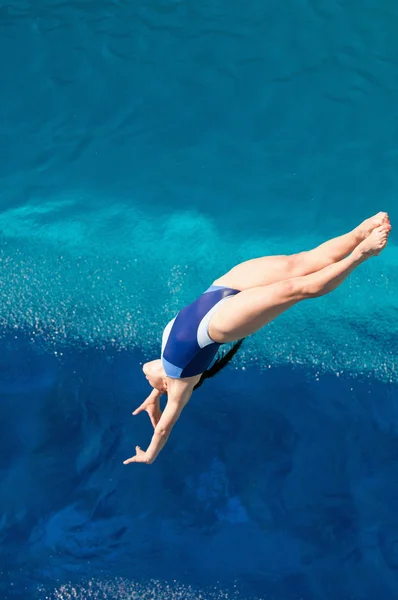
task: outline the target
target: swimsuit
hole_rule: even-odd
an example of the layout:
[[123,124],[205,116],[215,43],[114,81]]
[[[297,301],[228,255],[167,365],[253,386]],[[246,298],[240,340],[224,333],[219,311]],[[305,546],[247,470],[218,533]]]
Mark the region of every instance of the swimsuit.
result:
[[181,310],[173,320],[169,322],[163,333],[161,359],[166,375],[172,378],[181,378],[190,377],[201,374],[209,367],[221,344],[213,341],[209,336],[208,327],[211,317],[220,305],[241,291],[229,287],[212,285],[199,297],[192,303]]

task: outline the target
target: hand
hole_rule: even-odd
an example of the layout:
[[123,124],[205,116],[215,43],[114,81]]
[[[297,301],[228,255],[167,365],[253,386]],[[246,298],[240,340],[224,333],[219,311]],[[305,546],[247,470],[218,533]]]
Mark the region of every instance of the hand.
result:
[[146,457],[146,452],[145,452],[138,446],[136,446],[136,455],[124,461],[123,464],[129,464],[134,462],[139,463],[145,463],[149,464],[149,462]]
[[143,411],[147,412],[151,421],[153,428],[155,429],[162,415],[162,412],[160,408],[160,393],[158,390],[154,390],[149,396],[132,414],[135,416]]

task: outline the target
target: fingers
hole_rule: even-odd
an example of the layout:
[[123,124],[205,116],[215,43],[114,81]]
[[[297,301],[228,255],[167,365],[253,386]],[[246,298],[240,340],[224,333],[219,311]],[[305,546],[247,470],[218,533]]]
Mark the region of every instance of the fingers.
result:
[[[135,416],[143,411],[148,409],[148,407],[152,406],[155,404],[156,400],[156,396],[157,395],[152,392],[137,409],[136,409],[131,413]],[[153,390],[157,392],[157,394],[160,393],[156,390]]]
[[132,414],[135,416],[136,415],[146,410],[147,408],[147,400],[145,400],[141,405],[134,410]]

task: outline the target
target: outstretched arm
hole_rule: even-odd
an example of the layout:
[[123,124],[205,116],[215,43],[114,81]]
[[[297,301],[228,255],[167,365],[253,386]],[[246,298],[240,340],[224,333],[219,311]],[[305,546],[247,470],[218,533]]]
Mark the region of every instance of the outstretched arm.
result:
[[184,407],[190,399],[192,392],[192,385],[184,385],[181,379],[178,384],[169,386],[168,395],[168,401],[161,417],[155,428],[153,436],[149,446],[145,452],[137,446],[135,456],[123,462],[127,464],[134,462],[141,462],[149,464],[153,463],[156,458],[166,443],[170,434],[172,428],[178,419]]

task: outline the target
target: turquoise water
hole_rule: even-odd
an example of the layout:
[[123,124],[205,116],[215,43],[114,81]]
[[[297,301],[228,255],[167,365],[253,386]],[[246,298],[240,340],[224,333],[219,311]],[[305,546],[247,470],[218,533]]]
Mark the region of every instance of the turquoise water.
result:
[[1,413],[0,568],[5,598],[76,598],[227,598],[293,600],[392,598],[397,592],[396,455],[398,236],[394,228],[386,252],[362,266],[332,295],[294,308],[251,339],[229,370],[199,392],[163,454],[151,468],[121,468],[135,443],[147,444],[149,427],[129,415],[146,392],[139,364],[158,355],[162,328],[178,310],[234,264],[250,257],[307,249],[348,230],[373,213],[386,209],[397,223],[398,8],[391,0],[228,3],[167,1],[28,2],[15,0],[0,7],[0,125]]

